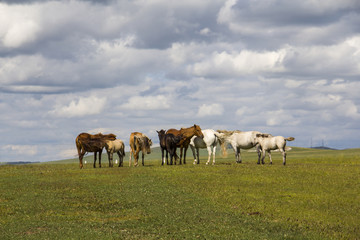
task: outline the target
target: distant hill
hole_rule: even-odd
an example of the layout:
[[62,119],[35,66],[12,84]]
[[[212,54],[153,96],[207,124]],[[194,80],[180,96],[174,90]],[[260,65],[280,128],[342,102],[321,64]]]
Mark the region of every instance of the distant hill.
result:
[[327,150],[338,150],[336,149],[323,146],[319,146],[317,147],[312,147],[312,149]]
[[39,163],[41,162],[37,162],[23,161],[18,161],[16,162],[5,162],[1,164],[17,165],[22,164],[28,164]]

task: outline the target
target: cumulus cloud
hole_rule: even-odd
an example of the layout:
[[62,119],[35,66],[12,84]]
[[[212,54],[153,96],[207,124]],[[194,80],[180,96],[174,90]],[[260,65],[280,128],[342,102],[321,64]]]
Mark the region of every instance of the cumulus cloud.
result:
[[33,156],[37,154],[38,152],[38,147],[35,145],[6,145],[2,147],[3,150],[7,150],[12,152],[13,155],[18,155]]
[[284,67],[282,65],[283,60],[287,52],[283,50],[276,52],[265,52],[263,53],[244,50],[239,53],[217,52],[213,53],[210,59],[206,59],[202,62],[195,63],[191,70],[192,74],[199,76],[209,76],[207,77],[216,76],[218,77],[223,76],[242,76],[246,75],[259,74],[269,72],[279,72],[284,71]]
[[198,115],[198,117],[214,116],[218,116],[223,114],[224,110],[223,106],[220,104],[215,103],[213,104],[203,104],[199,107],[197,115]]
[[53,110],[50,113],[57,116],[69,118],[76,117],[80,117],[88,115],[93,115],[98,114],[102,112],[106,104],[106,98],[92,97],[80,97],[79,99],[71,101],[69,105],[65,106],[58,106]]
[[125,109],[138,110],[153,110],[166,109],[170,108],[171,104],[169,100],[166,96],[162,95],[157,95],[159,96],[135,96],[130,98],[128,102],[122,105],[121,107]]
[[[355,0],[335,1],[254,1],[218,0],[207,2],[189,0],[181,1],[116,1],[78,0],[68,1],[10,0],[0,2],[0,110],[7,114],[0,115],[0,145],[9,147],[0,149],[1,162],[5,159],[18,160],[20,155],[14,155],[20,148],[9,146],[27,146],[33,160],[61,159],[61,154],[70,156],[75,136],[80,132],[95,130],[105,130],[116,133],[121,139],[127,139],[132,130],[142,131],[157,140],[155,129],[189,126],[196,122],[204,128],[216,128],[250,130],[258,130],[279,135],[292,135],[297,138],[292,144],[306,146],[311,136],[331,139],[333,147],[356,147],[356,140],[344,137],[344,133],[355,133],[358,127],[360,99],[358,95],[360,70],[360,2]],[[42,145],[42,152],[30,150]]]

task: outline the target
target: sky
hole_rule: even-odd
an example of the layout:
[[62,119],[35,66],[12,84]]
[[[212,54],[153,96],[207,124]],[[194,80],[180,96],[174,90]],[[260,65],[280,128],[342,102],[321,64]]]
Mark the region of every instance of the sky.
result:
[[296,137],[291,146],[306,147],[323,145],[339,149],[360,147],[360,0],[293,0],[214,0],[210,1],[190,0],[110,0],[104,1],[80,0],[44,1],[38,0],[1,0],[0,8],[0,162],[25,161],[51,161],[76,157],[75,138],[80,132],[99,133],[114,133],[128,145],[130,133],[136,131],[143,132],[153,140],[155,147],[158,142],[156,130],[187,127],[197,124],[203,128],[250,131],[254,130],[289,137]]

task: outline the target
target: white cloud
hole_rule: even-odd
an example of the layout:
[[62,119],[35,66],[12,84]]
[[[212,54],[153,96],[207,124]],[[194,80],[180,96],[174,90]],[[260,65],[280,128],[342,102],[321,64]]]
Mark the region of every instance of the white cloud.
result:
[[240,52],[231,53],[225,52],[217,53],[219,52],[214,52],[210,58],[206,57],[204,60],[194,64],[191,70],[192,73],[198,76],[219,76],[223,75],[228,76],[234,76],[255,75],[260,74],[266,72],[271,72],[275,73],[279,72],[284,71],[283,62],[286,52],[284,49],[278,51],[264,52],[257,52],[245,50]]
[[[5,150],[13,152],[12,153],[12,155],[20,155],[33,156],[37,154],[38,152],[38,147],[34,145],[6,145],[2,147],[4,151]],[[22,157],[23,156],[19,157],[22,158]]]
[[157,96],[135,96],[130,98],[129,101],[121,106],[123,108],[133,110],[157,110],[166,109],[170,108],[171,104],[169,98],[163,95],[159,95]]
[[[10,0],[0,2],[0,110],[6,114],[0,115],[0,146],[29,146],[22,148],[30,151],[34,160],[65,159],[72,153],[68,149],[74,148],[74,138],[81,132],[97,131],[113,132],[126,141],[132,131],[142,131],[157,140],[155,129],[189,126],[197,119],[202,127],[264,131],[281,135],[291,134],[297,139],[292,143],[302,147],[310,136],[332,137],[335,145],[357,147],[356,139],[351,139],[343,133],[353,132],[352,136],[358,135],[360,73],[359,1],[346,0],[342,1],[255,1],[217,0],[206,3],[199,1],[168,1],[164,0],[148,1],[18,1],[17,5]],[[18,160],[22,154],[14,155],[19,147],[0,148],[3,159]],[[74,121],[74,117],[81,117],[81,121]],[[31,149],[28,143],[35,144]]]
[[72,100],[69,105],[65,106],[58,106],[53,110],[50,113],[54,115],[63,117],[67,118],[78,117],[89,115],[93,115],[98,114],[102,112],[106,104],[106,98],[92,97],[81,97],[77,100]]
[[32,7],[24,5],[20,5],[10,6],[0,3],[0,12],[2,13],[0,16],[0,39],[2,39],[2,43],[5,47],[12,48],[16,48],[28,43],[32,42],[36,40],[39,32],[41,31],[41,27],[38,22],[38,17],[39,13],[37,8]]
[[222,105],[217,103],[213,103],[215,104],[203,104],[199,107],[197,115],[198,117],[215,116],[222,115],[224,111],[224,109]]

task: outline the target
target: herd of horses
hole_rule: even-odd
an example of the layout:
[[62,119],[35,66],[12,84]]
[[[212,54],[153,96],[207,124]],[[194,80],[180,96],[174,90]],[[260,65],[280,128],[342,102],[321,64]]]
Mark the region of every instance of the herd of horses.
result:
[[[242,163],[240,149],[247,149],[256,148],[258,156],[258,164],[263,163],[267,152],[272,165],[271,150],[279,149],[283,157],[283,165],[286,165],[286,142],[296,140],[292,137],[272,136],[271,134],[263,133],[256,131],[241,131],[237,130],[233,131],[208,129],[202,130],[199,125],[194,124],[193,126],[187,128],[162,130],[157,131],[162,154],[161,165],[165,164],[169,165],[186,163],[186,153],[189,146],[192,150],[194,158],[194,164],[199,164],[199,149],[207,148],[208,154],[207,166],[210,162],[212,154],[214,166],[215,160],[216,146],[220,144],[223,154],[227,155],[227,146],[230,145],[234,151],[237,163]],[[119,167],[123,166],[123,159],[125,156],[125,145],[122,140],[116,139],[116,135],[112,134],[96,134],[80,133],[75,140],[78,153],[80,168],[83,168],[83,158],[86,153],[90,152],[94,152],[94,160],[93,167],[96,168],[97,152],[99,155],[99,167],[101,167],[101,156],[104,147],[108,153],[109,166],[113,168],[113,154],[117,153],[119,157]],[[142,156],[142,165],[144,165],[144,156],[151,153],[152,140],[142,133],[138,132],[132,132],[129,140],[130,148],[129,166],[132,166],[132,155],[134,158],[134,166],[138,166],[139,155],[141,150]],[[180,150],[180,158],[176,152],[178,147]]]

